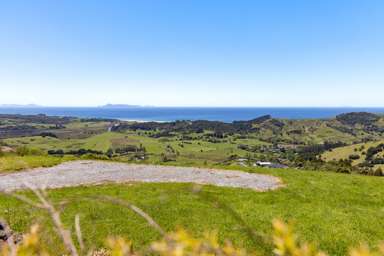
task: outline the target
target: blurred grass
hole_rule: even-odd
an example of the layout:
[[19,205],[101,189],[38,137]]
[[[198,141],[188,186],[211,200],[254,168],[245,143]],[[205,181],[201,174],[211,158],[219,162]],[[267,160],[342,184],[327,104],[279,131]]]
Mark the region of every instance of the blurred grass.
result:
[[[271,223],[274,218],[280,218],[286,221],[293,221],[300,237],[316,244],[323,250],[333,255],[344,255],[348,248],[357,246],[361,241],[366,241],[371,245],[375,245],[384,238],[384,229],[380,228],[384,225],[384,180],[376,177],[292,170],[243,169],[252,172],[258,172],[276,175],[282,178],[287,186],[279,190],[262,193],[249,190],[204,186],[202,191],[216,198],[235,210],[252,229],[271,236]],[[63,220],[73,229],[73,221],[76,213],[80,213],[83,232],[87,244],[102,246],[106,236],[122,235],[132,240],[137,248],[161,237],[148,226],[144,220],[127,209],[114,205],[93,201],[88,198],[100,195],[107,195],[123,199],[135,204],[151,215],[159,224],[169,231],[181,226],[196,235],[200,235],[207,230],[218,230],[221,238],[227,238],[246,248],[259,248],[263,254],[271,254],[272,246],[260,243],[255,245],[246,235],[242,226],[225,211],[191,192],[193,186],[189,184],[109,184],[107,185],[50,190],[49,194],[55,203],[64,202],[58,206],[63,212]],[[0,216],[4,217],[18,231],[26,230],[35,221],[46,224],[50,219],[42,212],[20,203],[10,198],[1,196]],[[56,245],[57,240],[50,227],[43,237],[54,250]]]
[[75,158],[70,156],[60,157],[56,157],[45,155],[39,155],[37,156],[33,155],[23,156],[19,156],[13,154],[7,155],[0,157],[0,173],[16,171],[33,168],[40,167],[48,167],[56,165],[61,163],[65,161],[73,160]]

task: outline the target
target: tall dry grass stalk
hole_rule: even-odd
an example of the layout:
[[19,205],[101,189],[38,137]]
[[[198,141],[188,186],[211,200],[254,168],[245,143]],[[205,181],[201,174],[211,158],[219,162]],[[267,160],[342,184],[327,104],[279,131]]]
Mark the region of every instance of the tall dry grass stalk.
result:
[[39,199],[39,203],[33,201],[23,196],[15,194],[9,194],[12,196],[36,208],[39,208],[45,210],[49,213],[57,232],[62,240],[65,247],[71,256],[80,256],[73,241],[69,230],[65,229],[61,219],[60,214],[55,208],[52,203],[48,199],[45,190],[37,188],[29,184],[24,185],[29,188],[35,195]]
[[[190,235],[187,231],[180,229],[174,232],[166,233],[164,229],[150,216],[138,207],[130,203],[123,200],[107,196],[94,198],[100,201],[129,208],[144,219],[146,220],[149,225],[160,233],[163,238],[159,241],[151,243],[148,249],[141,252],[135,252],[131,242],[119,237],[106,239],[106,248],[86,252],[80,225],[80,215],[75,215],[75,228],[77,240],[80,250],[78,251],[72,238],[71,234],[64,226],[61,220],[60,214],[49,200],[45,190],[28,186],[37,198],[38,202],[32,200],[19,194],[9,194],[27,204],[47,211],[69,255],[74,256],[86,255],[89,256],[145,256],[149,255],[172,256],[239,256],[260,255],[256,250],[253,252],[248,252],[244,249],[235,247],[232,243],[228,241],[223,244],[220,243],[216,232],[207,233],[202,237],[197,238]],[[274,249],[273,254],[277,256],[326,256],[326,254],[310,244],[305,242],[300,242],[298,238],[295,234],[292,227],[279,220],[273,221],[273,236],[271,245]],[[21,243],[16,244],[12,237],[7,240],[6,246],[0,247],[0,256],[50,256],[43,248],[43,242],[39,240],[38,226],[33,225],[29,233],[25,235]],[[384,256],[384,244],[376,250],[372,250],[367,246],[362,246],[350,250],[348,256]],[[247,225],[244,221],[233,209],[221,202],[215,201],[213,197],[204,198],[216,203],[218,207],[222,207],[226,211],[243,225]],[[249,236],[256,234],[245,229]],[[252,228],[247,226],[248,229]]]

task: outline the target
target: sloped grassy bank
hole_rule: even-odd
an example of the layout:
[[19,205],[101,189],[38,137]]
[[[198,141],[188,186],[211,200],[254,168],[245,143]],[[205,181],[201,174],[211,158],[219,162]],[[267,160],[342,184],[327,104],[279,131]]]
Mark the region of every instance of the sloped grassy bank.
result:
[[[278,190],[262,193],[244,189],[235,189],[204,186],[202,192],[216,199],[237,212],[250,227],[269,238],[271,231],[271,222],[275,217],[294,222],[298,234],[304,239],[319,245],[321,249],[333,255],[343,255],[350,247],[358,245],[361,240],[373,245],[384,239],[384,199],[384,182],[382,178],[319,172],[311,172],[292,170],[249,169],[248,171],[272,174],[282,178],[287,186]],[[132,239],[136,247],[140,247],[159,237],[157,233],[149,227],[146,222],[126,208],[89,199],[98,195],[107,195],[123,199],[136,204],[148,213],[168,231],[180,226],[198,235],[207,230],[218,230],[221,238],[228,238],[238,245],[257,249],[264,253],[271,253],[271,245],[260,241],[256,244],[248,238],[242,226],[225,208],[213,203],[204,196],[192,192],[193,185],[189,184],[136,184],[117,185],[113,184],[100,186],[69,188],[50,191],[49,195],[62,211],[65,223],[73,228],[74,215],[79,213],[86,244],[102,245],[108,235],[122,235]],[[0,216],[4,217],[16,231],[24,231],[33,223],[38,222],[44,225],[43,237],[54,250],[58,250],[56,240],[50,221],[44,212],[32,208],[6,196],[0,196]]]

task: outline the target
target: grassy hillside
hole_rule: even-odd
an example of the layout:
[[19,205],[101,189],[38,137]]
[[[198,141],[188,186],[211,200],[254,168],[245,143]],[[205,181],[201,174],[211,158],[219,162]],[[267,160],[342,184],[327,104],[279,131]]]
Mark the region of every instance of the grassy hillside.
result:
[[[267,244],[259,240],[255,244],[247,237],[242,226],[223,208],[209,202],[204,197],[192,193],[191,184],[142,184],[108,185],[62,189],[49,191],[49,195],[63,212],[66,224],[73,227],[74,214],[80,213],[83,232],[88,245],[102,246],[107,235],[123,235],[133,240],[135,245],[140,247],[159,237],[143,220],[126,209],[94,201],[89,198],[98,195],[110,195],[133,202],[145,210],[169,231],[180,225],[199,235],[206,230],[218,230],[221,238],[229,238],[238,245],[258,249],[265,254],[271,254],[270,237],[272,219],[279,218],[294,222],[301,237],[316,244],[333,255],[343,255],[348,249],[362,241],[375,245],[384,238],[384,230],[380,228],[384,223],[384,189],[383,178],[320,172],[313,172],[290,169],[260,169],[240,166],[248,164],[239,158],[247,158],[251,166],[256,160],[280,161],[302,169],[309,166],[317,170],[327,170],[331,167],[338,171],[342,166],[344,171],[350,167],[350,162],[333,165],[332,160],[348,159],[351,154],[357,154],[360,158],[352,161],[352,165],[360,164],[370,147],[377,146],[383,141],[384,118],[369,114],[354,113],[329,120],[281,120],[265,117],[249,121],[230,124],[202,121],[198,122],[150,123],[119,123],[115,131],[106,132],[114,121],[105,121],[52,118],[41,116],[0,118],[0,135],[4,136],[0,145],[12,151],[0,154],[0,172],[5,172],[41,166],[49,166],[73,159],[95,157],[118,161],[190,166],[200,166],[233,169],[271,174],[282,178],[287,186],[279,190],[262,193],[246,190],[204,186],[203,191],[238,212],[248,225],[266,238]],[[48,217],[43,213],[6,196],[0,196],[0,218],[4,217],[16,231],[24,231],[33,223],[38,222],[46,226],[44,237],[53,250],[59,251]],[[66,154],[47,155],[48,150],[60,150]],[[101,151],[81,154],[73,152],[79,149]],[[384,157],[382,150],[376,154],[373,160]],[[27,148],[31,153],[11,152]],[[318,159],[320,153],[324,160],[332,162],[324,163]]]
[[354,164],[358,164],[364,161],[364,151],[366,154],[366,152],[369,147],[376,146],[383,142],[384,141],[377,141],[375,142],[361,143],[337,148],[330,151],[326,152],[322,155],[322,158],[327,161],[335,160],[337,161],[343,159],[348,159],[350,155],[351,155],[355,154],[360,156],[360,159],[357,159],[353,161]]
[[[41,149],[47,151],[52,149],[75,150],[80,148],[96,150],[105,152],[110,148],[114,149],[131,145],[137,146],[142,145],[150,156],[148,163],[158,163],[160,155],[167,151],[167,147],[170,146],[178,153],[178,163],[191,163],[200,164],[206,161],[209,163],[217,163],[225,160],[231,155],[236,154],[243,157],[247,152],[243,150],[238,149],[238,145],[245,142],[251,145],[256,145],[267,144],[255,139],[241,140],[234,142],[228,142],[212,143],[201,140],[196,140],[189,142],[181,141],[178,136],[167,138],[152,138],[144,135],[139,132],[132,132],[128,131],[123,133],[111,132],[107,132],[82,139],[63,139],[37,136],[31,137],[25,137],[5,139],[4,142],[8,145],[15,148],[22,146],[26,146],[33,148]],[[128,157],[120,157],[119,160],[126,161]]]
[[112,145],[112,140],[115,139],[123,138],[122,134],[104,132],[100,134],[90,136],[86,138],[81,139],[73,138],[57,138],[36,136],[30,137],[24,137],[5,139],[4,142],[8,145],[12,147],[27,146],[31,148],[36,148],[41,149],[46,151],[52,149],[64,149],[66,150],[83,148],[103,151],[107,151]]
[[[288,170],[249,169],[249,171],[261,172],[280,176],[287,186],[279,190],[262,193],[248,190],[204,186],[202,191],[216,198],[235,210],[249,226],[269,239],[272,219],[279,218],[294,222],[299,236],[316,244],[333,255],[343,255],[350,247],[365,241],[373,245],[384,238],[384,230],[380,227],[384,225],[384,197],[384,180],[379,178],[353,175],[345,175],[333,173],[323,173]],[[136,246],[140,247],[159,237],[144,221],[129,210],[118,206],[94,201],[88,198],[100,195],[109,195],[133,202],[147,212],[167,230],[172,230],[178,226],[182,226],[193,233],[201,235],[205,230],[218,230],[221,238],[229,238],[239,245],[243,245],[248,248],[257,248],[262,252],[271,254],[270,244],[259,241],[255,244],[247,237],[242,226],[225,209],[213,204],[203,196],[191,192],[192,185],[186,184],[144,184],[112,185],[63,189],[50,191],[49,194],[63,212],[65,223],[73,228],[74,215],[80,212],[82,228],[87,245],[95,244],[102,247],[105,237],[112,235],[123,235],[133,240]],[[50,223],[46,214],[2,195],[0,207],[1,216],[7,219],[17,231],[23,231],[31,224],[37,222],[45,224]],[[44,230],[44,237],[55,251],[59,250],[56,245],[57,237],[52,234],[52,228]]]
[[[357,159],[352,159],[352,165],[357,165],[363,163],[368,149],[372,147],[376,147],[381,144],[384,143],[384,140],[379,140],[381,141],[376,141],[351,145],[343,147],[336,148],[326,152],[320,157],[326,161],[332,161],[347,160],[351,157],[349,156],[356,155],[360,157]],[[380,158],[384,157],[384,152],[380,152],[375,155],[375,156]],[[384,165],[377,165],[374,167],[379,168],[377,167],[381,167]]]
[[0,173],[11,172],[27,169],[39,167],[48,167],[56,165],[61,163],[64,161],[72,160],[75,158],[68,156],[61,158],[43,155],[39,156],[29,155],[31,156],[24,156],[8,155],[6,156],[0,157]]

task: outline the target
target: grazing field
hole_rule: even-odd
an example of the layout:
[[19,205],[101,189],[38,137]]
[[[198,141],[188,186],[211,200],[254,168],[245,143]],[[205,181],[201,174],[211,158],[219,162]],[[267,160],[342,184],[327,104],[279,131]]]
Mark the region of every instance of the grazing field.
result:
[[[27,147],[39,149],[46,151],[55,149],[72,150],[76,150],[80,148],[96,150],[105,152],[109,149],[114,149],[131,145],[139,146],[141,145],[146,148],[146,153],[151,157],[141,162],[148,163],[160,163],[160,157],[162,153],[166,153],[169,146],[177,152],[177,165],[185,164],[188,165],[205,163],[210,164],[223,162],[231,155],[245,156],[247,152],[237,147],[246,140],[240,140],[235,143],[228,142],[212,143],[201,140],[196,140],[188,142],[180,141],[177,137],[157,139],[149,137],[137,132],[127,132],[123,133],[111,132],[105,132],[100,134],[91,136],[83,139],[62,139],[47,137],[36,136],[32,137],[25,137],[5,139],[4,142],[8,145],[15,148],[28,145]],[[247,140],[250,145],[269,145],[256,139]],[[115,159],[121,161],[129,161],[128,155]]]
[[88,149],[98,150],[103,151],[107,151],[112,145],[111,140],[122,137],[122,135],[117,133],[109,133],[105,132],[105,133],[100,134],[81,139],[71,138],[64,138],[64,139],[48,137],[37,136],[29,137],[24,137],[5,139],[4,142],[13,147],[16,147],[28,145],[28,147],[40,149],[45,150],[58,149],[73,150],[81,148]]
[[[271,221],[275,218],[293,222],[300,237],[316,244],[322,249],[333,255],[344,255],[348,248],[358,245],[362,240],[374,246],[384,238],[384,230],[380,227],[384,225],[384,197],[384,180],[379,178],[355,175],[347,175],[323,172],[312,172],[293,170],[247,169],[245,171],[273,174],[282,178],[287,186],[276,191],[262,193],[244,189],[221,188],[212,186],[204,186],[201,193],[192,193],[193,184],[132,184],[120,185],[114,184],[98,186],[70,188],[49,191],[49,195],[63,213],[65,223],[73,228],[74,215],[79,213],[81,217],[81,224],[87,245],[102,246],[106,237],[112,235],[122,235],[132,240],[137,249],[160,237],[141,217],[135,215],[128,209],[113,204],[99,202],[96,197],[107,195],[123,199],[135,204],[147,212],[167,230],[172,230],[181,225],[194,234],[200,235],[207,230],[217,230],[222,239],[227,238],[249,249],[256,249],[265,254],[271,254]],[[58,238],[53,233],[49,219],[46,214],[7,196],[2,196],[0,208],[3,217],[18,231],[25,231],[32,223],[39,222],[45,225],[43,237],[56,253],[58,249],[56,243]],[[266,241],[257,240],[256,244],[248,238],[242,226],[226,209],[217,204],[218,201],[235,210],[250,227],[259,233],[265,235]]]
[[[384,143],[384,140],[379,140],[381,141],[374,141],[365,143],[361,143],[337,148],[330,151],[325,152],[322,156],[322,158],[326,161],[332,161],[347,160],[349,159],[351,155],[356,155],[360,157],[357,159],[352,160],[352,164],[355,165],[363,163],[368,149],[372,147],[375,147],[383,143]],[[379,152],[377,155],[378,157],[382,157],[384,156],[383,152]],[[379,166],[381,165],[377,165],[377,167]]]

